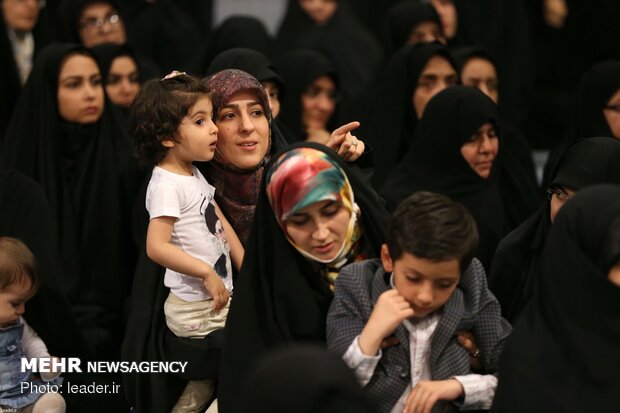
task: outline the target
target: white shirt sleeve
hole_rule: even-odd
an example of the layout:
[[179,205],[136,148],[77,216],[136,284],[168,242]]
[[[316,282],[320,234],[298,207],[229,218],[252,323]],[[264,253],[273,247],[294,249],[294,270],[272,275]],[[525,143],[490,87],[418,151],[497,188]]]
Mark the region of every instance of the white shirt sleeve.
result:
[[497,377],[493,375],[489,375],[469,374],[470,375],[456,376],[452,378],[458,380],[463,387],[465,396],[460,410],[485,410],[491,408],[497,385]]
[[356,377],[362,386],[364,386],[369,382],[373,375],[376,367],[382,355],[381,349],[376,356],[368,356],[363,353],[359,345],[359,334],[353,341],[343,356],[343,359],[348,366],[353,370]]
[[[21,347],[27,358],[31,359],[34,358],[49,358],[51,357],[43,341],[31,327],[22,319],[24,327],[22,338]],[[43,372],[39,373],[41,377],[44,381],[48,381],[52,380],[60,375],[60,371],[58,372]]]
[[181,206],[182,192],[179,187],[172,182],[165,182],[160,181],[150,183],[147,190],[146,203],[146,208],[149,213],[150,220],[152,219],[163,216],[173,217],[178,219],[181,215]]

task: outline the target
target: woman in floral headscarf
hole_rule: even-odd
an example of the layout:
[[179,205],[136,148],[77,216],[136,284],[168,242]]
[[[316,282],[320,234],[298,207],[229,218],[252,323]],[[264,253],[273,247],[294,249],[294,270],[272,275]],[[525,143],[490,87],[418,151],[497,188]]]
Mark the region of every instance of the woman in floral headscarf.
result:
[[237,411],[234,396],[252,363],[269,348],[292,343],[307,342],[324,342],[326,314],[332,298],[333,283],[341,267],[355,260],[378,256],[383,239],[387,215],[375,193],[362,183],[336,153],[322,145],[311,143],[297,143],[274,155],[271,162],[266,166],[250,237],[247,243],[244,265],[239,275],[234,298],[225,332],[226,344],[222,357],[219,403],[224,411]]

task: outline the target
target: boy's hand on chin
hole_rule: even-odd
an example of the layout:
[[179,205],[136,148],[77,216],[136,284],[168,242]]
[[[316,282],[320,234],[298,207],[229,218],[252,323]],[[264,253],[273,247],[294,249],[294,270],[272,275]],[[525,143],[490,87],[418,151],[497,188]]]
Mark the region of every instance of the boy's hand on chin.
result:
[[440,400],[454,400],[464,395],[464,390],[460,382],[455,379],[436,381],[423,380],[419,381],[409,395],[405,404],[404,413],[430,413],[436,402]]
[[378,351],[384,339],[392,334],[402,321],[413,316],[414,312],[409,303],[394,289],[385,292],[380,295],[368,321],[360,336],[359,342],[360,348],[364,354],[374,356]]

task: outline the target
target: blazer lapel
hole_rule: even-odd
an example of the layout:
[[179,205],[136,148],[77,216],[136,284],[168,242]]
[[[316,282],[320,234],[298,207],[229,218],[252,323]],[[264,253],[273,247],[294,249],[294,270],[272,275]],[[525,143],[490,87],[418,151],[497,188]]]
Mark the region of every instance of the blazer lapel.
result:
[[452,296],[444,306],[442,313],[441,319],[436,329],[432,340],[431,357],[431,366],[437,366],[440,357],[451,339],[455,334],[462,315],[464,311],[464,303],[462,291],[457,288],[454,292]]

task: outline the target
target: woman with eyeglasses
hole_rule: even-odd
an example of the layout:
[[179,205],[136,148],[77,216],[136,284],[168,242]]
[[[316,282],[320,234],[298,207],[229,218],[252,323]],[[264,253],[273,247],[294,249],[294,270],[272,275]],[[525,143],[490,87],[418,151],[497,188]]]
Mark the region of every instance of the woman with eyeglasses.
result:
[[281,102],[281,111],[279,119],[288,127],[292,134],[286,138],[290,141],[311,141],[324,144],[329,140],[331,132],[338,124],[337,114],[339,95],[339,87],[338,76],[332,63],[323,55],[318,52],[306,49],[298,49],[283,55],[278,67],[286,85],[286,92]]
[[[120,46],[128,44],[127,14],[120,1],[114,0],[63,0],[57,11],[57,41],[77,43],[89,48],[104,44],[115,44]],[[161,71],[157,64],[136,49],[136,60],[141,70],[143,79],[149,79],[153,77],[160,77]]]
[[611,183],[620,184],[620,141],[606,137],[598,137],[575,141],[561,154],[552,170],[551,181],[547,191],[548,199],[544,201],[538,211],[501,241],[497,249],[489,277],[489,287],[501,303],[503,317],[514,324],[532,296],[541,254],[553,222],[559,211],[574,194],[586,187],[600,183]]

